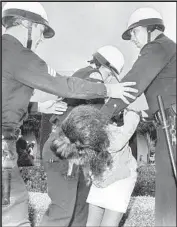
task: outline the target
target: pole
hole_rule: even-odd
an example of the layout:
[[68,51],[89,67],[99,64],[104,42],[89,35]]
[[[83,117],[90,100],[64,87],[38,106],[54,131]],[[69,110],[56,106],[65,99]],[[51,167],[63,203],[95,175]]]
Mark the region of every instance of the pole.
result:
[[176,182],[177,182],[176,173],[176,166],[174,157],[173,152],[172,144],[171,143],[169,129],[169,125],[167,124],[167,120],[166,118],[164,106],[163,101],[161,96],[159,96],[161,95],[157,96],[158,106],[159,104],[159,110],[161,115],[163,126],[164,131],[167,143],[168,149],[169,154],[171,163],[172,169]]

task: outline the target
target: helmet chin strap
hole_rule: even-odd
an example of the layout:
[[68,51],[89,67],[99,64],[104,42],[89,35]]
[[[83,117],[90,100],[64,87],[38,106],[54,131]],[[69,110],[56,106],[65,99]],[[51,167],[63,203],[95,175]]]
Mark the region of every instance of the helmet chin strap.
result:
[[32,32],[32,24],[33,23],[29,22],[28,29],[28,34],[27,47],[29,49],[31,49],[32,45],[32,38],[31,40]]
[[148,43],[151,42],[151,31],[147,29],[147,36],[148,34],[147,41]]

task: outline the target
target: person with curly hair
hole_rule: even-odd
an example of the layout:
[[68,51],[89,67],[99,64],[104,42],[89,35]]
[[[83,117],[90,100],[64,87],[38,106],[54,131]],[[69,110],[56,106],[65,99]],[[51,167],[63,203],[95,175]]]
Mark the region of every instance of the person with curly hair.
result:
[[[110,84],[108,85],[92,83],[78,78],[69,78],[58,73],[53,69],[42,59],[36,54],[37,48],[45,39],[51,38],[56,34],[50,25],[47,14],[43,6],[40,2],[7,2],[2,9],[2,18],[1,22],[5,29],[2,39],[2,126],[2,132],[3,138],[2,143],[6,143],[7,149],[2,151],[2,161],[3,174],[10,173],[12,179],[8,195],[8,204],[3,199],[2,204],[2,226],[30,226],[30,222],[28,216],[28,193],[18,168],[17,163],[16,142],[20,133],[20,127],[28,115],[28,106],[35,88],[47,93],[70,98],[89,99],[110,97],[126,99],[128,92],[137,92],[137,90],[131,87],[137,83],[131,82],[120,84]],[[65,113],[66,107],[61,104],[57,112]],[[6,187],[8,184],[2,184]],[[12,171],[8,171],[9,167]]]
[[[51,148],[51,143],[54,137],[56,138],[61,137],[61,140],[56,140],[52,147],[58,146],[64,135],[60,128],[62,123],[70,113],[74,107],[81,105],[91,105],[99,109],[102,107],[107,100],[101,99],[85,100],[70,98],[66,98],[62,101],[67,103],[67,110],[64,115],[53,115],[50,120],[53,130],[57,132],[47,136],[48,140],[44,144],[42,153],[44,166],[47,176],[48,194],[51,200],[51,204],[49,206],[40,223],[40,226],[86,226],[88,214],[88,203],[86,203],[90,187],[91,186],[85,183],[91,181],[91,178],[88,173],[90,166],[95,176],[104,171],[105,167],[103,160],[108,154],[108,162],[111,167],[111,159],[109,159],[110,155],[107,153],[100,153],[101,156],[95,160],[95,153],[89,153],[92,158],[92,162],[86,163],[88,159],[85,154],[84,169],[78,164],[81,164],[77,156],[77,152],[74,153],[72,159],[68,162],[67,154],[70,150],[70,144],[67,148],[67,142],[61,146],[61,148],[65,153],[66,158],[62,158],[60,154],[55,155]],[[108,45],[100,48],[95,52],[89,66],[76,71],[72,76],[99,83],[109,83],[113,81],[117,83],[120,80],[119,75],[121,72],[124,65],[124,57],[118,48],[114,46]],[[118,122],[116,118],[114,117],[110,122]],[[96,143],[96,137],[92,137]],[[49,131],[51,127],[48,123]],[[127,170],[121,172],[125,174]],[[108,140],[106,138],[105,141],[102,145]],[[72,132],[72,127],[69,131]],[[80,144],[76,145],[80,147]],[[85,182],[84,178],[87,179]],[[104,120],[105,125],[106,120]],[[98,126],[97,130],[99,130]]]
[[67,172],[67,176],[72,175],[72,168],[74,164],[80,166],[84,174],[85,179],[87,183],[92,183],[87,200],[89,204],[89,212],[86,226],[118,226],[119,223],[128,206],[132,192],[136,182],[137,174],[136,170],[137,164],[135,159],[128,144],[129,140],[135,131],[140,119],[139,113],[132,109],[127,109],[124,113],[124,125],[120,127],[114,124],[111,124],[102,112],[93,106],[87,105],[82,105],[74,108],[63,122],[61,126],[56,128],[50,140],[51,148],[55,155],[61,159],[67,159],[69,163],[69,167]]

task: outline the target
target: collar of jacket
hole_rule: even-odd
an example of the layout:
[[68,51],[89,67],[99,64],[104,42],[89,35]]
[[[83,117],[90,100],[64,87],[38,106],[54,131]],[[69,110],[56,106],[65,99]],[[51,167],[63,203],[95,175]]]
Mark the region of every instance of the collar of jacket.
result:
[[7,34],[3,34],[2,36],[2,40],[6,40],[10,42],[11,43],[15,44],[16,45],[22,46],[23,47],[22,43],[16,38],[14,36]]
[[164,33],[161,33],[161,34],[157,36],[154,40],[157,40],[161,38],[165,37]]
[[141,54],[146,47],[147,46],[149,45],[156,40],[160,39],[161,38],[165,37],[164,33],[162,33],[156,37],[153,41],[149,42],[143,46],[143,47],[140,51],[139,56],[141,56]]

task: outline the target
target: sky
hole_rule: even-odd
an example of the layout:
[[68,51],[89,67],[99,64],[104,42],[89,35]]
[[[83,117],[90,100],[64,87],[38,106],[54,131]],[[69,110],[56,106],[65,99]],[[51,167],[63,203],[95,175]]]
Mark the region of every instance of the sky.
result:
[[56,35],[51,42],[51,40],[47,40],[44,44],[40,46],[38,51],[41,56],[57,70],[60,71],[74,70],[84,66],[87,60],[91,58],[92,54],[96,51],[96,49],[104,45],[109,45],[109,44],[117,46],[123,53],[125,57],[125,66],[124,73],[131,67],[137,56],[136,48],[129,42],[121,39],[122,34],[126,28],[128,19],[131,13],[138,8],[144,6],[151,6],[161,13],[166,27],[166,34],[176,42],[176,2],[99,2],[45,2],[43,4],[48,14],[49,20],[51,21],[51,25],[56,31]]

